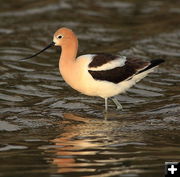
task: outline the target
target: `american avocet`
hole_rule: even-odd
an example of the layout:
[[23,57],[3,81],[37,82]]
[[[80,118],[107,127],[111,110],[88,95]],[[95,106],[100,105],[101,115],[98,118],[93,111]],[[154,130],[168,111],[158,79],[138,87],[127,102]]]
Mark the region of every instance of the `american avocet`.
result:
[[[52,46],[60,46],[62,49],[61,55],[59,61],[59,69],[62,76],[67,83],[74,89],[86,95],[91,96],[97,96],[101,97],[105,99],[105,112],[108,108],[108,104],[107,102],[108,98],[113,97],[117,95],[126,91],[136,83],[146,76],[146,75],[154,70],[154,68],[164,61],[163,59],[156,59],[149,62],[138,59],[132,58],[127,58],[124,56],[119,56],[108,54],[101,53],[99,54],[88,54],[80,56],[76,58],[78,49],[78,40],[76,36],[72,30],[63,27],[57,30],[54,35],[53,42],[46,47],[44,49],[33,55],[23,59],[28,59],[33,57],[39,54]],[[113,101],[116,105],[118,109],[122,109],[121,105],[116,98],[112,98]]]

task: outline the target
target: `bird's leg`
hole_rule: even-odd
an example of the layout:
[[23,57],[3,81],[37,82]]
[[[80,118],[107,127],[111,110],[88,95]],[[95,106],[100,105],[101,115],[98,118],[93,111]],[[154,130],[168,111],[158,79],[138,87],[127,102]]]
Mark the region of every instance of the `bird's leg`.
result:
[[117,108],[117,110],[122,110],[123,109],[122,106],[116,98],[112,98],[112,100],[116,106]]
[[105,111],[107,114],[108,108],[108,98],[105,98]]

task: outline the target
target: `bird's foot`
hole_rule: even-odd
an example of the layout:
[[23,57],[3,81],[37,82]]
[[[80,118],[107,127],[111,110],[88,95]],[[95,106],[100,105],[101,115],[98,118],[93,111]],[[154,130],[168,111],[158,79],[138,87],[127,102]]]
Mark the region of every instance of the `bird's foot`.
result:
[[112,100],[116,106],[116,108],[119,112],[120,110],[123,111],[123,107],[122,106],[116,98],[112,98]]
[[117,109],[119,111],[123,111],[123,107],[121,106],[117,106],[116,110]]

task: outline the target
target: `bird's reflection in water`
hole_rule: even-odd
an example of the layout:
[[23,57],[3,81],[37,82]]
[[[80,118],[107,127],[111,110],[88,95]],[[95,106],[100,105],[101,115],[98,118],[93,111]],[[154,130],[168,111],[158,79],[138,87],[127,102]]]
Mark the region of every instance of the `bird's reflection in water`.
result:
[[[120,148],[116,153],[116,144],[127,142],[127,137],[125,132],[123,133],[118,129],[126,125],[127,122],[123,123],[123,121],[119,123],[115,120],[111,121],[107,121],[100,119],[89,118],[85,117],[85,118],[71,114],[64,114],[64,121],[60,124],[64,124],[63,131],[61,128],[61,134],[51,141],[54,145],[50,146],[54,154],[52,159],[50,160],[52,164],[56,166],[58,173],[84,173],[80,175],[93,174],[98,170],[102,170],[104,174],[109,173],[107,169],[112,167],[116,169],[116,173],[119,168],[122,164],[122,160],[120,156],[127,153],[120,150]],[[133,136],[131,140],[134,140]],[[118,136],[116,135],[118,131]]]
[[102,120],[93,120],[89,118],[85,118],[71,114],[65,114],[64,116],[65,120],[64,122],[66,125],[64,129],[64,133],[63,133],[58,137],[51,141],[56,145],[57,148],[56,155],[58,157],[53,159],[53,164],[57,165],[58,167],[58,172],[60,173],[71,172],[78,172],[82,171],[91,172],[95,171],[95,168],[92,168],[93,164],[89,161],[85,160],[84,156],[93,156],[97,154],[100,148],[103,148],[103,143],[98,141],[98,138],[104,136],[101,131],[99,123],[101,123],[102,126]]

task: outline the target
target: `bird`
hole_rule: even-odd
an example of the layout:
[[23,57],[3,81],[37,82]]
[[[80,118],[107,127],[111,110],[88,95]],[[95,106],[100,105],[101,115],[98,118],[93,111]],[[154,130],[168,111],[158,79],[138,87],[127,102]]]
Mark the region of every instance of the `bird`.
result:
[[144,61],[138,58],[116,55],[105,53],[85,54],[77,57],[78,47],[78,39],[75,33],[71,29],[64,27],[60,28],[54,33],[53,40],[50,44],[43,49],[36,53],[28,57],[21,59],[24,60],[29,59],[35,57],[49,48],[53,46],[61,47],[61,52],[59,62],[59,67],[60,73],[66,83],[76,90],[83,94],[90,96],[100,97],[105,100],[105,112],[109,111],[108,110],[108,98],[111,98],[114,103],[119,111],[123,107],[115,97],[117,95],[125,92],[139,81],[149,74],[149,73],[153,72],[156,67],[165,61],[162,59],[156,59],[149,61]]

